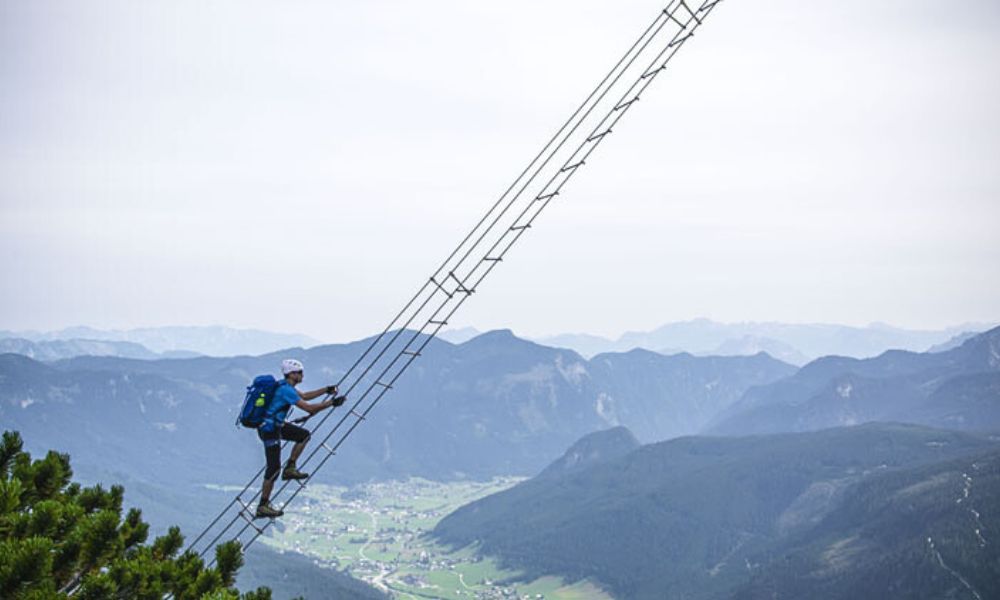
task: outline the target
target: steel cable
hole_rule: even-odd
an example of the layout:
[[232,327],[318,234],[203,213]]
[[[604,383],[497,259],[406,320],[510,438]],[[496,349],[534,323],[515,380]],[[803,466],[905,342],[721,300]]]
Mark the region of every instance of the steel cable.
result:
[[[387,336],[391,338],[347,388],[348,395],[375,369],[378,374],[329,432],[315,444],[302,463],[304,467],[322,450],[327,452],[313,470],[314,474],[323,467],[451,318],[498,264],[592,154],[709,14],[721,0],[707,0],[693,12],[683,0],[672,0],[560,129],[392,321],[372,342],[342,377],[338,385],[342,385]],[[497,228],[499,222],[515,204],[669,23],[675,23],[679,29],[586,137],[508,225]],[[246,522],[232,538],[239,540],[250,527],[255,531],[243,547],[247,548],[274,522],[269,520],[261,527],[255,526],[250,508],[260,492],[246,503],[242,497],[264,473],[262,469],[187,548],[202,557],[243,518]],[[490,234],[501,234],[461,278],[456,273]],[[240,505],[231,521],[198,553],[195,547],[235,505]],[[416,331],[408,329],[440,293],[446,297]],[[389,363],[378,372],[375,368],[405,332],[412,334]],[[332,446],[327,443],[352,415],[356,419]],[[480,235],[449,270],[449,264],[481,229]],[[306,485],[301,483],[282,504],[286,507]],[[333,412],[325,414],[311,431],[318,432]],[[288,486],[286,481],[272,497],[279,498]],[[373,398],[360,413],[360,406],[378,388]],[[494,216],[506,197],[508,203]],[[687,13],[683,22],[677,13]],[[482,229],[492,215],[494,221]],[[520,189],[511,197],[511,192],[520,185]]]

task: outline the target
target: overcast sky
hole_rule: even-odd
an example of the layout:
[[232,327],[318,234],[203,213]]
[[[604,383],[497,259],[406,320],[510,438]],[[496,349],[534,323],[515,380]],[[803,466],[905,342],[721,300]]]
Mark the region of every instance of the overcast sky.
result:
[[[344,1],[0,1],[0,329],[52,329],[81,324],[108,328],[211,323],[305,333],[329,342],[356,338],[381,329],[478,219],[664,4],[666,0]],[[836,0],[725,0],[576,179],[453,321],[455,326],[509,327],[527,336],[579,331],[607,335],[692,318],[864,324],[874,321],[928,328],[1000,318],[1000,3],[993,0]]]

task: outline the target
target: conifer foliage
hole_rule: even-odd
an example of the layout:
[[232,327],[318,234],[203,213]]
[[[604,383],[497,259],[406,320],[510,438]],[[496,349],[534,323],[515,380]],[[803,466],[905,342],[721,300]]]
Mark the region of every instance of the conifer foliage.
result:
[[206,568],[203,560],[193,554],[179,554],[184,540],[177,526],[147,545],[149,526],[142,519],[141,511],[133,508],[123,515],[123,487],[116,485],[106,490],[101,486],[85,487],[73,482],[69,456],[51,451],[42,459],[34,460],[24,449],[19,433],[7,431],[0,442],[0,598],[26,600],[73,597],[85,600],[116,598],[161,600],[168,593],[178,600],[197,599],[224,600],[270,600],[271,592],[266,587],[241,595],[234,587],[236,573],[243,564],[242,552],[237,542],[222,544],[215,551],[216,567]]

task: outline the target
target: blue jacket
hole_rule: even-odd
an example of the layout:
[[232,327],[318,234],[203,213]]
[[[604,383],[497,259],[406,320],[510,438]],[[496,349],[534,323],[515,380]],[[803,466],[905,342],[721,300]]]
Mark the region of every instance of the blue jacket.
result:
[[280,430],[286,419],[290,407],[297,403],[300,398],[295,388],[286,381],[282,381],[275,392],[274,396],[267,409],[260,430],[264,432],[272,432]]

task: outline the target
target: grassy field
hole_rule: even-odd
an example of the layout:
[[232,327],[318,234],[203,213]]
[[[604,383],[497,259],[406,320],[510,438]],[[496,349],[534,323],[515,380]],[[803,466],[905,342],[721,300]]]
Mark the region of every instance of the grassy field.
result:
[[363,485],[350,488],[314,485],[303,491],[295,505],[263,541],[277,550],[293,551],[312,557],[321,565],[344,570],[399,598],[411,599],[502,598],[524,598],[554,600],[607,600],[612,598],[590,582],[567,584],[555,576],[524,582],[517,572],[501,569],[493,559],[478,556],[472,547],[451,551],[434,543],[426,535],[443,517],[464,504],[514,486],[519,479],[499,478],[486,482],[439,483],[419,479]]

